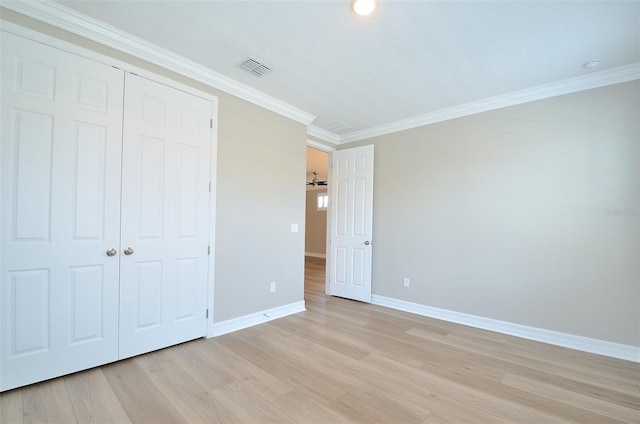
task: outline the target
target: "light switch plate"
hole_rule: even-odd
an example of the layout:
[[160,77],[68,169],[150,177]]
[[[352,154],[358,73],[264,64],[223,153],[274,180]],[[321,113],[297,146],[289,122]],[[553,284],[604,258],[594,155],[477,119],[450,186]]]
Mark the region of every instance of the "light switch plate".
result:
[[291,232],[293,233],[297,233],[298,231],[298,224],[291,224]]

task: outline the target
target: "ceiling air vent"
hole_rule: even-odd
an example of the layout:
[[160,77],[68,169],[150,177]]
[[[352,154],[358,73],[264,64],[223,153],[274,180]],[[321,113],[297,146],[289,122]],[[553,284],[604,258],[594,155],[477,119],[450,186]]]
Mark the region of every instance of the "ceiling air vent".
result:
[[352,129],[350,126],[341,122],[336,122],[327,126],[325,129],[335,134],[340,134],[348,131]]
[[243,62],[240,66],[243,69],[259,77],[262,77],[273,70],[260,62],[250,58]]

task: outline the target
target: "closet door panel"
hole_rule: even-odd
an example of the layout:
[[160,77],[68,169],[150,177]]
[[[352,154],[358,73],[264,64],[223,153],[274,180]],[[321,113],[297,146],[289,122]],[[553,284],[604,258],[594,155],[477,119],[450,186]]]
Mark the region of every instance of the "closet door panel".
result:
[[0,391],[88,368],[117,359],[119,256],[108,257],[105,251],[118,247],[120,227],[120,193],[123,86],[123,72],[112,68],[2,31],[2,135],[0,171]]
[[124,358],[204,336],[206,332],[207,261],[211,132],[209,121],[212,111],[211,102],[195,96],[127,73],[126,82],[123,154],[122,221],[122,249],[131,247],[132,253],[121,258],[120,337],[120,357]]

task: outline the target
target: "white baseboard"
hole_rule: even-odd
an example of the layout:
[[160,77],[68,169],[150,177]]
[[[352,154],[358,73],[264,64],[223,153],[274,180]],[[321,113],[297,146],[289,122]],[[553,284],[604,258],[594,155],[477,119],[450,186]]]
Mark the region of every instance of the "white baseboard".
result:
[[372,304],[415,314],[478,328],[515,336],[527,339],[601,355],[640,363],[640,347],[621,344],[580,336],[527,326],[457,312],[372,294]]
[[218,336],[260,324],[279,318],[305,311],[305,301],[301,301],[290,304],[250,314],[236,318],[216,323],[213,323],[207,336],[208,338]]
[[326,258],[326,254],[321,253],[305,252],[305,256],[311,257],[322,258]]

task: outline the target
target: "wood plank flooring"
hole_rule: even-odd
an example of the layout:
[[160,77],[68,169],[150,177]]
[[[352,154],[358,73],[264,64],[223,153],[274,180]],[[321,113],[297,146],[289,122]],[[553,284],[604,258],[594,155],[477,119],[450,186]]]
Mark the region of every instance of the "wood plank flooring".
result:
[[640,423],[640,368],[638,364],[575,351],[324,295],[324,259],[307,258],[305,286],[306,312],[212,339],[201,339],[112,364],[0,394],[0,424],[45,422],[52,423],[333,423],[342,422],[375,423]]

